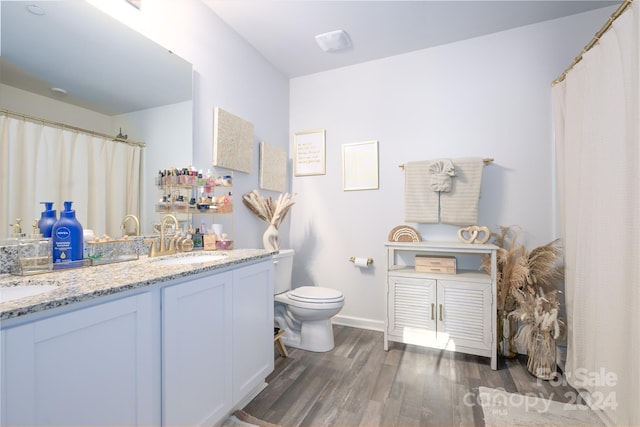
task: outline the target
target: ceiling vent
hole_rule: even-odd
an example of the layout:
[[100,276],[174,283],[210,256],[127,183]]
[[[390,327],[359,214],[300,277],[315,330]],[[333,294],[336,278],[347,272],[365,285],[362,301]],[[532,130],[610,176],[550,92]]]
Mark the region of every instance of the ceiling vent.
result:
[[321,34],[315,36],[316,41],[318,45],[323,51],[328,52],[333,52],[343,50],[349,48],[351,45],[351,41],[347,33],[343,30],[337,30]]

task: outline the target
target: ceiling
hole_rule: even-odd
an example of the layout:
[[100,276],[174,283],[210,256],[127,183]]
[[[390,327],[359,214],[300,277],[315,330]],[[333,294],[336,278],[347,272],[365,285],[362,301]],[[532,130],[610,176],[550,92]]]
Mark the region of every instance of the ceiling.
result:
[[[324,0],[203,0],[218,16],[245,39],[271,63],[288,77],[297,77],[449,43],[609,6],[619,5],[621,1],[540,0],[528,1],[461,1],[457,0],[441,1],[370,1],[356,0],[346,1]],[[325,53],[315,43],[315,35],[339,29],[345,30],[351,38],[352,47],[344,51]]]

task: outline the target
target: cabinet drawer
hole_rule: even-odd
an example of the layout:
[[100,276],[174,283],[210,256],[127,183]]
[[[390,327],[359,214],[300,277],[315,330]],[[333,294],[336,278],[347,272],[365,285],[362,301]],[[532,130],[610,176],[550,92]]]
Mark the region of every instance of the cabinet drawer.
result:
[[415,255],[415,270],[418,272],[437,273],[456,274],[456,258],[453,256],[448,256],[438,257],[422,255]]
[[429,266],[415,265],[415,272],[427,273],[431,273],[452,274],[456,274],[456,266]]

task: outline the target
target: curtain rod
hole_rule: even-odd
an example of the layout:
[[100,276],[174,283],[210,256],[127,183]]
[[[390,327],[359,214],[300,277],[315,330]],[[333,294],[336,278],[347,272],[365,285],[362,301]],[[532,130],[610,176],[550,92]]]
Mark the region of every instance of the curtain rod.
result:
[[574,60],[568,68],[566,68],[562,74],[552,82],[552,85],[555,85],[563,81],[566,77],[568,72],[572,70],[582,59],[584,54],[590,50],[593,46],[597,44],[599,40],[606,31],[610,28],[613,23],[631,4],[635,0],[624,0],[617,10],[613,13],[601,29],[596,33],[594,37],[583,49],[579,56],[574,59]]
[[32,116],[3,109],[0,109],[0,113],[7,115],[13,115],[28,120],[39,122],[50,125],[65,128],[79,132],[112,140],[114,141],[144,148],[146,145],[144,142],[132,141],[122,138],[102,133],[73,126],[66,124]]
[[[494,158],[483,158],[483,162],[485,166],[492,164],[494,162]],[[405,168],[405,164],[401,164],[398,166],[402,169],[404,169]]]

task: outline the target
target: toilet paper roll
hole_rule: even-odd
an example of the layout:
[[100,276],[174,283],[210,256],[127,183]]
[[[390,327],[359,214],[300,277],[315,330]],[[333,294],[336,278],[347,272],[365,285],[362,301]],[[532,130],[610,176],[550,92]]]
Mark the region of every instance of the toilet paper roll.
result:
[[354,260],[354,265],[361,268],[367,268],[369,267],[368,260],[367,258],[360,257],[356,257]]

